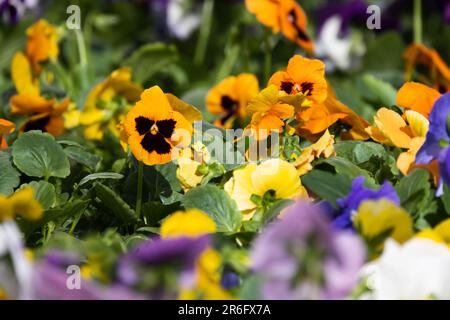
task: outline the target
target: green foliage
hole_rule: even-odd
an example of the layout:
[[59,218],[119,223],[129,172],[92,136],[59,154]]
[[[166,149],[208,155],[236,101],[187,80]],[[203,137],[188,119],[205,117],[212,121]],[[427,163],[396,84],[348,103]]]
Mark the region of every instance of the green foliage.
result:
[[32,177],[43,177],[47,179],[50,177],[57,177],[62,178],[67,177],[70,173],[70,167],[68,159],[61,147],[50,134],[37,131],[29,131],[20,136],[14,143],[12,147],[12,152],[14,164],[25,174]]
[[20,182],[20,173],[11,165],[10,158],[9,154],[0,150],[0,194],[9,195],[13,192],[14,188],[18,186]]
[[223,189],[213,185],[205,185],[207,186],[202,186],[191,189],[184,197],[183,202],[184,207],[188,208],[196,208],[202,210],[214,220],[218,231],[221,232],[233,233],[238,231],[242,222],[242,215],[238,209],[236,204]]

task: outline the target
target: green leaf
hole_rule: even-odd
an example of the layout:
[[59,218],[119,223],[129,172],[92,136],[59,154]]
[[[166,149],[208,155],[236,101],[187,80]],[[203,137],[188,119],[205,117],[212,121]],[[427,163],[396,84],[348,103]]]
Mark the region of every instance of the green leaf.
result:
[[431,188],[431,185],[429,181],[429,172],[424,169],[416,169],[407,176],[403,177],[395,187],[400,198],[402,207],[406,209],[412,216],[416,218],[416,227],[422,228],[427,226],[428,214],[435,214],[437,209],[437,204],[434,198],[434,192]]
[[[403,61],[403,53],[405,49],[405,45],[400,34],[397,32],[386,32],[376,37],[369,43],[366,54],[364,55],[362,69],[365,70],[402,70],[404,62]],[[387,57],[387,47],[389,51],[389,55]]]
[[98,182],[94,183],[96,195],[100,200],[103,205],[110,210],[112,214],[113,214],[124,223],[136,223],[138,219],[137,218],[135,213],[125,201],[110,188]]
[[41,180],[42,181],[33,181],[29,183],[21,185],[20,189],[25,187],[29,187],[33,188],[34,192],[35,199],[40,202],[44,210],[54,207],[56,203],[56,196],[55,187],[51,184],[45,181]]
[[12,152],[14,164],[23,172],[29,176],[36,177],[43,177],[48,178],[52,176],[62,178],[67,177],[70,173],[70,166],[69,161],[62,148],[50,134],[34,130],[25,133],[18,138],[14,143],[12,147]]
[[83,200],[77,199],[59,208],[55,208],[44,211],[43,217],[40,220],[32,222],[21,220],[19,222],[21,228],[28,237],[32,232],[50,222],[57,222],[62,219],[66,220],[82,212],[86,209],[90,202],[90,200]]
[[170,214],[176,211],[179,207],[179,203],[173,203],[169,205],[165,205],[159,202],[155,201],[150,201],[152,202],[147,202],[142,205],[142,212],[145,217],[148,225],[154,225],[166,217]]
[[102,172],[98,173],[90,174],[86,176],[79,182],[78,187],[80,187],[88,183],[89,182],[101,179],[116,179],[118,180],[123,178],[123,175],[121,174],[116,173],[112,172]]
[[340,174],[335,174],[325,171],[317,170],[313,170],[301,177],[302,183],[311,191],[321,198],[321,199],[329,201],[333,206],[336,206],[336,199],[344,197],[350,192],[352,179],[348,176]]
[[135,82],[142,83],[148,80],[157,72],[162,70],[178,59],[178,53],[176,47],[173,45],[168,45],[161,43],[154,43],[150,44],[146,44],[134,52],[122,65],[130,67],[133,70]]
[[368,171],[362,169],[348,160],[344,158],[336,156],[337,157],[332,157],[321,161],[318,163],[327,163],[333,166],[338,174],[345,175],[353,179],[359,176],[364,176],[370,184],[374,185],[375,183],[370,175]]
[[93,154],[86,151],[82,148],[75,146],[69,146],[64,149],[64,153],[71,159],[85,166],[91,170],[91,171],[95,171],[97,168],[102,158],[98,156]]
[[0,152],[0,194],[6,195],[6,196],[10,195],[19,184],[20,182],[20,174],[12,165],[10,161],[10,157],[8,153],[4,152]]
[[280,213],[280,212],[294,203],[294,201],[289,199],[283,199],[277,201],[270,206],[264,214],[263,219],[263,223],[265,224],[275,219]]
[[397,93],[395,89],[391,84],[376,78],[370,74],[365,74],[362,78],[362,84],[364,88],[360,90],[363,94],[364,98],[386,107],[396,105],[396,97]]
[[441,197],[441,199],[443,203],[445,210],[448,215],[450,215],[450,188],[444,182],[443,189],[443,194]]
[[235,203],[225,191],[214,185],[207,185],[194,188],[186,193],[183,200],[183,205],[187,208],[196,208],[201,210],[210,216],[215,222],[219,233],[220,232],[237,232],[241,226],[242,220],[242,216]]

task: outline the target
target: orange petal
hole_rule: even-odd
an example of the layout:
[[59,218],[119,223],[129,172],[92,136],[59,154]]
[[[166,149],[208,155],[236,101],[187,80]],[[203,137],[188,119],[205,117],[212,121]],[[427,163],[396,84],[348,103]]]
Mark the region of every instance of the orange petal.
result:
[[440,97],[440,93],[436,90],[420,83],[414,82],[407,82],[399,89],[396,102],[398,106],[399,106],[416,111],[428,118],[428,116],[433,106],[435,101]]

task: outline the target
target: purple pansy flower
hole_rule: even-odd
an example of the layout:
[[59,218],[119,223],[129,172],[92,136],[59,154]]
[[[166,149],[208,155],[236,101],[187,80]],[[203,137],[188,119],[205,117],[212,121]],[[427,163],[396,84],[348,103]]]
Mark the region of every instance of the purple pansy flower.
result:
[[144,299],[144,296],[133,292],[128,288],[121,284],[114,284],[106,286],[89,279],[81,277],[79,280],[79,287],[70,287],[68,284],[71,276],[78,276],[73,271],[67,272],[69,266],[81,266],[80,256],[74,253],[68,253],[57,251],[53,251],[48,253],[42,261],[36,263],[33,270],[32,293],[34,299],[81,300],[129,300]]
[[176,275],[176,288],[167,288],[163,281],[159,281],[150,288],[142,288],[154,299],[161,299],[176,298],[176,290],[181,287],[183,288],[192,286],[195,282],[195,264],[199,256],[210,245],[210,239],[207,235],[194,238],[190,237],[179,237],[175,238],[150,240],[140,245],[126,255],[119,261],[118,270],[118,277],[121,282],[128,286],[135,286],[140,285],[142,279],[147,275],[152,273],[155,275],[160,271],[173,271]]
[[389,200],[398,205],[400,205],[400,200],[395,189],[393,187],[389,181],[384,182],[378,190],[371,189],[364,186],[364,181],[365,179],[362,175],[353,180],[352,184],[352,188],[349,194],[345,198],[341,198],[336,201],[339,208],[334,215],[333,226],[338,229],[353,229],[353,226],[351,218],[353,212],[357,210],[361,203],[365,200],[375,200],[384,198]]
[[297,202],[282,219],[268,226],[266,230],[256,239],[251,254],[252,268],[261,278],[260,294],[262,299],[340,299],[345,297],[357,282],[359,270],[365,260],[365,250],[362,241],[354,234],[344,231],[333,230],[321,208],[306,202]]
[[18,22],[23,15],[27,9],[31,9],[36,7],[38,3],[38,0],[0,0],[0,15],[6,23],[14,24]]
[[448,185],[450,185],[450,136],[448,128],[448,118],[450,110],[450,93],[446,93],[436,100],[429,116],[429,128],[427,132],[425,142],[419,150],[416,156],[416,163],[421,164],[428,164],[435,159],[438,160],[439,165],[440,179],[437,195],[442,195],[442,182],[444,182]]

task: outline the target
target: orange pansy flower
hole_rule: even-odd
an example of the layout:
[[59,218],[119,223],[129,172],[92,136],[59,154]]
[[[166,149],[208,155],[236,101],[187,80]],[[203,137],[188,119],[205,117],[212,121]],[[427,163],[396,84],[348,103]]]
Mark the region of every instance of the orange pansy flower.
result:
[[325,79],[325,65],[321,60],[305,58],[299,55],[294,55],[289,61],[286,71],[279,71],[273,74],[268,83],[277,86],[282,91],[288,94],[301,94],[305,95],[307,100],[316,103],[321,103],[327,98],[327,83]]
[[15,130],[15,126],[14,123],[2,118],[0,118],[0,150],[5,149],[8,147],[6,140],[4,137],[5,136],[11,133]]
[[374,126],[369,126],[366,130],[375,141],[388,145],[408,149],[411,143],[411,139],[415,136],[412,130],[401,116],[395,111],[385,108],[380,108],[374,117]]
[[216,122],[216,126],[230,128],[235,118],[244,119],[246,115],[245,108],[250,100],[254,98],[258,93],[259,87],[257,78],[252,74],[239,74],[241,75],[227,77],[209,91],[206,97],[206,107],[210,113],[221,116],[221,118]]
[[436,90],[420,83],[414,82],[407,82],[400,88],[397,94],[396,104],[407,109],[413,110],[422,114],[427,118],[433,106],[435,101],[439,98],[441,94]]
[[26,53],[30,61],[32,66],[35,73],[39,73],[41,69],[40,63],[48,60],[52,58],[56,58],[59,54],[58,41],[58,36],[57,32],[56,27],[49,23],[45,20],[41,19],[27,29],[26,33],[28,37],[26,48]]
[[176,156],[178,152],[172,152],[175,147],[180,147],[187,146],[190,142],[193,129],[192,124],[179,112],[173,110],[166,95],[157,85],[144,91],[141,95],[141,99],[136,104],[128,113],[124,121],[124,126],[128,139],[128,143],[136,159],[150,165],[165,163],[172,160],[172,156]]
[[413,43],[404,51],[404,58],[406,62],[406,75],[407,79],[411,79],[413,71],[417,66],[424,66],[429,69],[429,74],[424,75],[435,87],[440,92],[445,92],[450,90],[450,69],[436,50],[427,47],[421,44]]
[[338,100],[330,85],[328,87],[328,91],[326,99],[323,103],[318,104],[314,104],[309,108],[301,110],[296,116],[300,123],[297,129],[300,135],[304,136],[311,140],[313,140],[315,136],[323,132],[332,125],[338,121],[349,127],[345,131],[341,132],[341,136],[343,139],[354,140],[366,140],[369,136],[364,129],[370,125],[366,120],[355,113],[354,111]]
[[294,107],[279,100],[279,93],[278,89],[275,85],[271,85],[260,92],[260,94],[251,101],[247,107],[247,112],[252,115],[250,126],[252,132],[258,140],[265,139],[267,138],[271,131],[275,131],[280,132],[282,128],[285,124],[283,120],[294,116]]
[[307,25],[307,16],[299,4],[294,0],[246,0],[245,3],[248,11],[256,15],[256,18],[264,25],[271,28],[274,33],[282,32],[288,39],[304,48],[308,52],[314,52],[314,45],[306,31]]
[[20,131],[24,132],[32,130],[39,130],[50,133],[54,136],[58,136],[64,133],[64,119],[63,114],[68,108],[71,100],[67,98],[58,103],[55,99],[46,99],[38,95],[30,93],[24,93],[13,96],[10,100],[11,111],[16,114],[30,116],[28,120],[21,126]]

